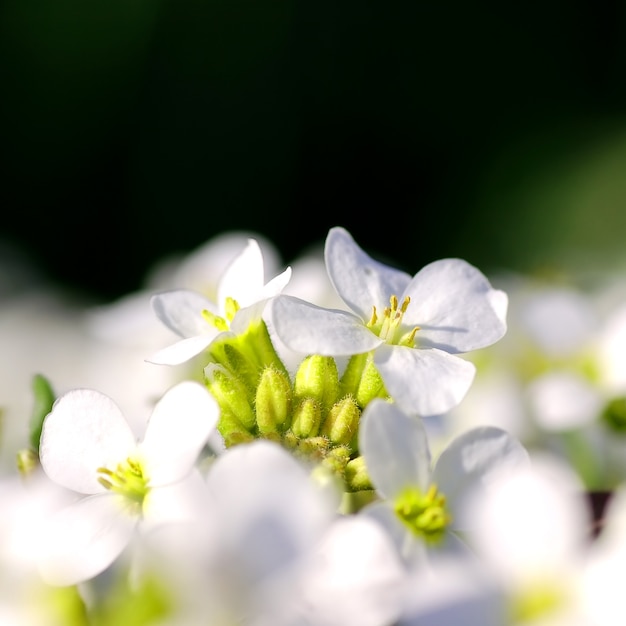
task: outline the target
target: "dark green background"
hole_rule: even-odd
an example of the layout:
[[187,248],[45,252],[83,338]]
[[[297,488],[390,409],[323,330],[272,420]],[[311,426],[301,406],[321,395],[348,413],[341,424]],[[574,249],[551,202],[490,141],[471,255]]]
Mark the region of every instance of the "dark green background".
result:
[[337,224],[347,227],[363,247],[413,273],[424,263],[445,256],[462,256],[487,271],[508,268],[526,271],[615,265],[626,231],[626,10],[623,2],[566,1],[513,3],[232,0],[4,0],[0,6],[0,144],[2,235],[17,244],[54,280],[108,299],[138,288],[147,270],[166,253],[190,250],[225,229],[257,230],[275,242],[287,262]]

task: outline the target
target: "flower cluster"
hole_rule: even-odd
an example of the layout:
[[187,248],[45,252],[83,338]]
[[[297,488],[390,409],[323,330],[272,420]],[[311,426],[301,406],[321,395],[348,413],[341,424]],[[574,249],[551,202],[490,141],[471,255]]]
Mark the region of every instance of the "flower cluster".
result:
[[[500,290],[467,261],[452,258],[431,262],[413,276],[371,258],[341,226],[327,234],[322,257],[311,254],[282,269],[270,243],[244,233],[213,241],[176,266],[159,268],[148,290],[81,316],[81,331],[89,340],[91,365],[74,368],[82,382],[63,381],[61,365],[33,378],[34,405],[25,442],[18,446],[17,465],[4,471],[0,481],[5,512],[0,519],[0,623],[18,626],[200,626],[417,626],[441,624],[460,626],[618,625],[626,620],[618,589],[619,573],[626,564],[626,494],[614,434],[626,431],[626,403],[618,387],[597,383],[618,377],[607,355],[591,368],[582,334],[592,325],[562,292],[523,294],[515,284]],[[594,527],[588,496],[597,491],[612,493],[601,532]],[[97,386],[103,365],[126,385],[117,398]],[[601,451],[612,442],[614,462],[600,471]],[[570,325],[551,321],[554,311],[569,310]]]

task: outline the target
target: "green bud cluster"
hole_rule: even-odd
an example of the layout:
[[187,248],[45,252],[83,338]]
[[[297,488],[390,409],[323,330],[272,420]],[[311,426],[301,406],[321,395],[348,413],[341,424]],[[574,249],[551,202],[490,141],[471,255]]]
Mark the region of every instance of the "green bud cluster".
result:
[[250,325],[248,332],[235,336],[230,334],[210,348],[211,361],[204,370],[205,384],[219,404],[221,411],[218,427],[227,447],[261,438],[278,442],[297,456],[320,466],[342,479],[350,492],[372,488],[358,453],[358,430],[362,410],[373,397],[385,397],[387,393],[369,355],[357,355],[351,358],[341,380],[334,357],[310,355],[303,359],[292,378],[275,350],[264,322],[258,321]]

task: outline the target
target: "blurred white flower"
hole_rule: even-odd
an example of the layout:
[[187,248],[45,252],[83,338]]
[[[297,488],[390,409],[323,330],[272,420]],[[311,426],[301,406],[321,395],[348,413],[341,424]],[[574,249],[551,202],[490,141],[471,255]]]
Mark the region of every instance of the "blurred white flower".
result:
[[475,526],[472,517],[467,515],[466,501],[469,496],[476,497],[475,491],[488,489],[499,477],[514,475],[529,463],[528,453],[520,443],[506,432],[494,427],[475,428],[457,437],[441,452],[433,466],[425,429],[420,419],[406,414],[395,405],[376,398],[368,405],[363,413],[359,433],[359,448],[372,483],[381,500],[366,507],[361,513],[373,517],[382,523],[394,540],[403,559],[413,567],[423,566],[430,550],[441,552],[464,550],[457,534],[469,531]]
[[82,389],[70,391],[56,401],[51,412],[44,420],[40,449],[41,465],[51,480],[80,494],[90,494],[57,513],[49,522],[40,538],[38,566],[45,580],[56,585],[70,585],[90,578],[106,569],[127,546],[137,525],[143,526],[186,518],[193,513],[199,476],[192,471],[198,455],[219,418],[217,404],[205,388],[195,382],[183,382],[169,390],[155,406],[142,440],[138,442],[120,410],[110,398],[96,391]]

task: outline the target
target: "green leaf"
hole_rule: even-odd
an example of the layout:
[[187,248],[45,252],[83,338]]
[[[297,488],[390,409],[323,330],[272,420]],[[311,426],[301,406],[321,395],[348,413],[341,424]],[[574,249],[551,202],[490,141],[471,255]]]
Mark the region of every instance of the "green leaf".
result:
[[30,420],[29,431],[30,439],[30,443],[33,449],[38,453],[43,423],[44,419],[51,410],[56,397],[49,381],[42,374],[37,374],[33,377],[32,384],[32,388],[34,396],[34,405]]

